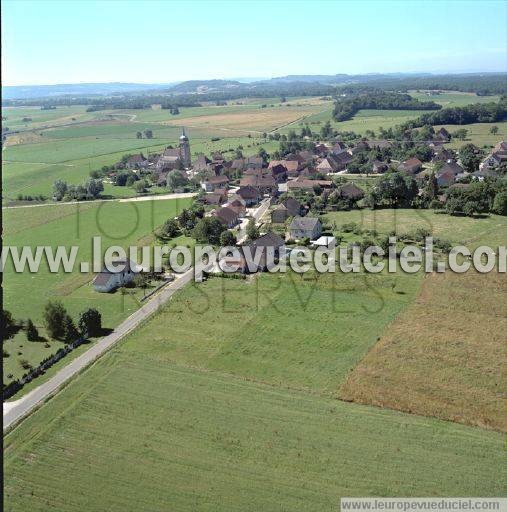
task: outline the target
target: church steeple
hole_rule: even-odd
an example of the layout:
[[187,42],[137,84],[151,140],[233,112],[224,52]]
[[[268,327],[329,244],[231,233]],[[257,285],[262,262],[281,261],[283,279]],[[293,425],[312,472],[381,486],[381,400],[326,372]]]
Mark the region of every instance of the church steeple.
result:
[[185,132],[184,126],[182,129],[182,133],[179,138],[180,144],[180,150],[181,158],[183,165],[187,168],[191,166],[191,158],[189,140]]

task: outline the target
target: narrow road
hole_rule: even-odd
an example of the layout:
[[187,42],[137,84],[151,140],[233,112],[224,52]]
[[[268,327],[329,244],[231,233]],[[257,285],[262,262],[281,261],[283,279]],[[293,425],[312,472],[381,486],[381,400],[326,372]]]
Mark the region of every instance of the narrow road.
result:
[[[92,204],[102,202],[135,202],[155,200],[159,200],[180,199],[193,197],[198,194],[194,192],[188,193],[178,193],[158,194],[142,196],[137,196],[125,198],[101,199],[78,202],[81,204]],[[2,209],[31,208],[51,206],[78,204],[77,200],[69,202],[55,202],[25,205],[2,206]]]
[[32,412],[41,403],[57,392],[62,385],[90,364],[96,360],[148,317],[154,313],[158,308],[170,299],[175,292],[187,284],[193,277],[194,269],[192,268],[171,283],[167,285],[156,295],[117,327],[114,332],[98,341],[95,345],[58,371],[55,375],[20,399],[10,402],[3,402],[3,425],[4,431]]
[[[265,198],[260,204],[257,209],[252,212],[251,216],[254,220],[257,225],[260,220],[269,207],[270,203],[270,198]],[[238,243],[242,243],[246,238],[246,230],[248,223],[250,219],[246,217],[242,222],[239,227],[237,235],[237,239]]]

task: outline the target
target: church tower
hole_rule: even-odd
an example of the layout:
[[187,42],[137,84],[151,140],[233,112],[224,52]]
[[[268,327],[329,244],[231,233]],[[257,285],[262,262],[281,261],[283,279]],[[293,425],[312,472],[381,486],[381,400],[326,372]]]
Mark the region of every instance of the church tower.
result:
[[184,167],[187,168],[191,166],[191,158],[189,140],[185,133],[184,127],[182,129],[182,134],[179,139],[180,151],[181,160]]

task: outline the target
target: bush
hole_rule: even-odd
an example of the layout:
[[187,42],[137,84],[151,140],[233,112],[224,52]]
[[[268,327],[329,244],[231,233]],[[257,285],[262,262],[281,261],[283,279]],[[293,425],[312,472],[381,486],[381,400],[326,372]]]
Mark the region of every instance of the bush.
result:
[[354,232],[358,229],[358,225],[356,223],[352,222],[348,223],[346,223],[341,226],[341,231],[343,231],[345,233],[349,233]]
[[437,238],[436,237],[433,241],[434,247],[445,253],[449,253],[452,247],[452,245],[449,241]]
[[27,320],[26,329],[26,336],[28,341],[38,341],[39,339],[39,334],[37,329],[30,318]]
[[43,316],[46,329],[50,337],[54,339],[59,339],[63,338],[65,333],[64,322],[65,318],[68,316],[66,310],[60,302],[53,302],[49,301],[44,308]]
[[20,365],[21,365],[23,369],[27,370],[31,370],[32,369],[32,365],[29,363],[27,359],[20,359]]
[[430,237],[432,234],[430,230],[426,228],[417,228],[414,232],[413,236],[416,241],[420,242],[424,242],[425,238]]
[[496,194],[496,195],[493,202],[492,211],[497,214],[500,215],[506,216],[507,214],[507,191],[503,191]]

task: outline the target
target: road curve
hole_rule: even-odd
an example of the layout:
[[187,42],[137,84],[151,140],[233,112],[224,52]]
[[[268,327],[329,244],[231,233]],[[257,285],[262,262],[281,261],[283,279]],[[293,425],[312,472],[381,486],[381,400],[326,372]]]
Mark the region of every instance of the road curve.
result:
[[55,375],[20,399],[10,402],[5,402],[3,409],[3,427],[4,431],[17,423],[33,411],[37,406],[57,392],[61,386],[83,369],[96,360],[142,322],[151,315],[163,304],[169,300],[176,291],[180,289],[192,279],[195,270],[191,269],[166,286],[150,300],[119,325],[111,334],[101,339],[92,347],[58,371]]

